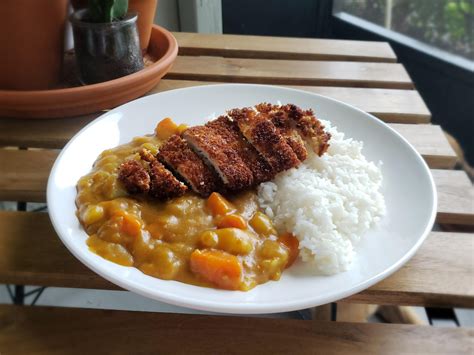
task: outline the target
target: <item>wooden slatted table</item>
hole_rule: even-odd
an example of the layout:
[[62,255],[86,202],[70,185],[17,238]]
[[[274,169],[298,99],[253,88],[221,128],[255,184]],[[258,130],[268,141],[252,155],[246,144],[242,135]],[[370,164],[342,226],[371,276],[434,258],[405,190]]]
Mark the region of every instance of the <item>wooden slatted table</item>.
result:
[[[425,159],[434,177],[439,197],[437,223],[465,227],[474,225],[474,188],[465,172],[453,169],[458,159],[439,126],[430,124],[430,113],[403,66],[399,64],[393,51],[387,43],[309,39],[298,39],[174,33],[180,45],[180,54],[171,71],[149,94],[180,88],[222,82],[262,83],[289,86],[321,94],[347,102],[372,114],[390,125],[407,139]],[[3,304],[0,308],[0,353],[69,352],[73,343],[77,352],[108,350],[113,352],[126,349],[147,352],[159,348],[165,352],[172,352],[174,343],[181,343],[180,352],[225,352],[237,349],[241,352],[267,351],[309,353],[318,350],[335,353],[398,352],[473,352],[473,331],[464,329],[437,329],[430,327],[309,321],[135,313],[131,312],[8,306]],[[415,256],[395,274],[374,286],[340,302],[394,305],[414,305],[434,307],[474,307],[474,235],[467,233],[433,231]],[[0,282],[6,284],[105,289],[119,289],[85,267],[70,254],[55,235],[47,214],[21,211],[0,211]],[[0,201],[44,202],[47,178],[51,167],[60,150],[77,131],[101,113],[66,119],[24,120],[0,118],[0,189]]]

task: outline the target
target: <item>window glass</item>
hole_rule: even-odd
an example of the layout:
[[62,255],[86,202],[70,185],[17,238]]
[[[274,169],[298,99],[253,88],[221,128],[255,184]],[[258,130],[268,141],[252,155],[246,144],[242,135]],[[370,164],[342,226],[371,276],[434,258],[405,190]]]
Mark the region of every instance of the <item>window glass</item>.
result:
[[474,0],[334,0],[334,13],[344,12],[361,18],[386,28],[403,34],[436,47],[472,60],[474,59]]

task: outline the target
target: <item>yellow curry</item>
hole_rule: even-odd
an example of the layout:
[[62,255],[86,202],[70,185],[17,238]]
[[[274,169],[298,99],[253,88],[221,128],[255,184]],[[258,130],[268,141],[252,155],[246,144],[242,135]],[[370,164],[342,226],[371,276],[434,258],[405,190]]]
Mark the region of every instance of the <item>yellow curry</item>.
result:
[[278,280],[283,270],[293,262],[298,254],[298,240],[289,234],[278,236],[270,219],[258,209],[255,191],[249,191],[227,198],[215,192],[205,199],[190,192],[180,197],[163,202],[128,194],[117,178],[117,169],[123,161],[137,157],[138,151],[144,148],[155,154],[164,140],[172,134],[182,129],[165,119],[153,135],[133,138],[132,142],[103,152],[98,158],[91,172],[79,180],[77,187],[78,192],[76,200],[78,217],[89,236],[87,243],[91,251],[110,261],[126,266],[134,266],[146,274],[160,279],[175,280],[194,285],[234,290],[248,290],[269,280]]

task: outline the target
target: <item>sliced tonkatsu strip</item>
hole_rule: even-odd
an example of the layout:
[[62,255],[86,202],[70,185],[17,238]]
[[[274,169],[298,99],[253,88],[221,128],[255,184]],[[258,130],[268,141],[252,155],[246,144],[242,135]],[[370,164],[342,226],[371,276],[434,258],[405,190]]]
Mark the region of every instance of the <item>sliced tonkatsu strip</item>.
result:
[[320,156],[326,152],[329,147],[329,141],[332,135],[328,132],[325,132],[324,127],[318,119],[314,115],[313,111],[310,109],[302,112],[302,116],[296,119],[296,126],[301,133],[304,138],[308,138],[311,146],[316,154]]
[[167,199],[183,195],[187,189],[186,185],[177,180],[172,173],[168,170],[147,150],[142,149],[139,153],[141,160],[139,161],[131,159],[126,161],[120,165],[119,169],[118,178],[124,185],[127,191],[132,194],[146,194],[159,199]]
[[161,147],[158,154],[158,159],[187,182],[196,193],[203,196],[207,196],[214,191],[220,190],[220,180],[215,172],[203,162],[203,160],[189,147],[185,140],[178,135],[172,135]]
[[182,196],[187,190],[187,186],[178,180],[174,176],[171,172],[164,167],[164,165],[157,160],[150,162],[150,176],[151,182],[149,194],[151,196],[160,199],[167,199]]
[[132,194],[143,193],[148,193],[150,186],[150,177],[148,173],[146,168],[139,162],[135,160],[128,160],[120,165],[119,169],[118,180],[121,181],[127,191]]
[[204,159],[209,165],[213,167],[223,182],[226,189],[230,191],[235,191],[244,189],[253,185],[253,176],[250,170],[233,147],[229,146],[223,138],[211,128],[204,126],[196,126],[187,129],[182,135],[192,149]]
[[165,199],[182,196],[187,190],[187,186],[180,181],[160,162],[158,160],[149,150],[143,149],[139,153],[141,158],[145,161],[149,163],[150,186],[149,195],[159,199]]
[[262,103],[255,106],[255,109],[259,112],[267,114],[269,118],[270,118],[280,134],[286,139],[286,143],[291,147],[300,161],[305,160],[308,156],[304,142],[301,136],[296,129],[296,122],[292,119],[290,117],[287,111],[281,110],[280,106],[274,105],[267,103]]
[[271,166],[245,138],[241,133],[236,122],[231,121],[227,116],[221,116],[216,119],[207,123],[206,126],[213,129],[217,133],[225,140],[230,147],[234,148],[244,162],[251,171],[253,175],[253,183],[256,185],[265,181],[271,180],[275,175]]
[[276,122],[290,121],[296,130],[303,138],[308,140],[314,152],[320,156],[326,152],[329,146],[329,141],[331,137],[330,133],[324,131],[324,127],[318,119],[314,116],[314,112],[310,109],[305,111],[293,104],[289,104],[281,106],[273,105],[264,103],[256,106],[256,109],[260,112],[264,112],[269,114],[277,127],[280,125]]
[[274,124],[272,123],[267,114],[257,112],[251,108],[245,108],[241,109],[233,109],[227,113],[237,123],[240,130],[243,135],[257,150],[268,162],[271,166],[274,172],[277,173],[297,166],[301,162],[291,147],[287,144],[286,140],[278,131]]

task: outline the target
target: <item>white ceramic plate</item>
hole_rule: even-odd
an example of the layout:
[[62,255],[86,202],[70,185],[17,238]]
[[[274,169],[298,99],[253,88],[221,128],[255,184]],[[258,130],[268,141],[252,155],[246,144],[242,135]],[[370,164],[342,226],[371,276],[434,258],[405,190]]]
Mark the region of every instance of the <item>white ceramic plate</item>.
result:
[[[208,311],[232,313],[266,313],[290,311],[328,303],[355,294],[388,276],[399,268],[414,254],[431,229],[436,213],[436,190],[428,168],[424,161],[409,143],[392,129],[369,114],[338,101],[302,91],[270,86],[233,84],[195,87],[170,91],[145,97],[116,108],[96,119],[79,132],[62,151],[53,167],[48,183],[47,198],[50,216],[57,233],[65,245],[81,262],[106,279],[126,289],[154,299],[181,306]],[[293,103],[304,108],[313,108],[319,118],[330,121],[349,137],[364,141],[364,154],[371,161],[383,161],[383,192],[387,206],[387,213],[379,225],[367,233],[357,248],[357,255],[350,270],[330,277],[318,276],[302,273],[302,264],[296,264],[284,272],[280,281],[263,284],[248,292],[217,290],[157,279],[143,274],[136,268],[120,266],[104,259],[89,251],[86,245],[86,235],[75,215],[76,184],[79,178],[89,172],[97,156],[104,150],[128,142],[135,136],[151,133],[159,119],[169,116],[177,122],[193,125],[204,123],[210,117],[224,113],[227,109],[253,105],[264,101],[275,103]]]

